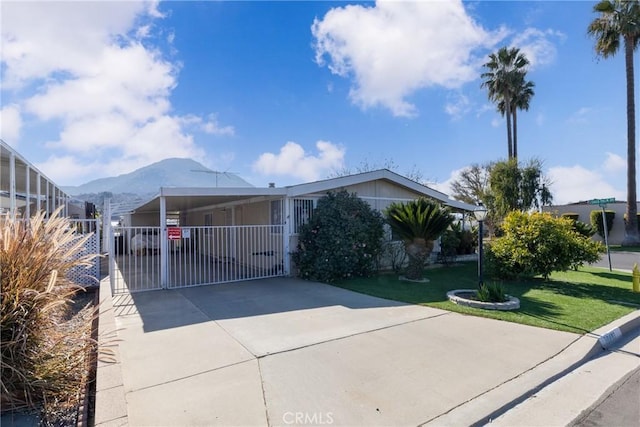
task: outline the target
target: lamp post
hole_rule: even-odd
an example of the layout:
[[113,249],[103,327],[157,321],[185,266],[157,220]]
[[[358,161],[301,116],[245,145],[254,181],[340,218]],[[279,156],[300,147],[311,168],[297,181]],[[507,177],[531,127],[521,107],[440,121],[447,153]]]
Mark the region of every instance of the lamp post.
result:
[[486,218],[488,212],[485,206],[480,202],[478,206],[473,211],[475,217],[479,224],[478,233],[478,284],[479,290],[483,285],[483,223]]

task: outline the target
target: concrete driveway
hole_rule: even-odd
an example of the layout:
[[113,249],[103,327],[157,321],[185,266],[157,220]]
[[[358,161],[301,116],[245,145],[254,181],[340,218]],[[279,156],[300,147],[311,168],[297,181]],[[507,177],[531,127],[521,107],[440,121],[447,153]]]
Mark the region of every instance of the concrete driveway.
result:
[[578,335],[474,317],[371,297],[327,285],[287,278],[142,293],[113,297],[129,426],[188,425],[418,425],[436,420],[440,416],[508,382],[553,357],[578,339]]

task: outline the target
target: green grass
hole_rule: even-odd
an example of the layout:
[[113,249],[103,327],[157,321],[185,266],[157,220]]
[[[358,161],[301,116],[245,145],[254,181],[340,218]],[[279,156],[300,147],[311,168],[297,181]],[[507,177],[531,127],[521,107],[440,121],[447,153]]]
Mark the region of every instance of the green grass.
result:
[[446,310],[552,329],[578,333],[586,333],[605,325],[640,307],[640,293],[631,292],[631,275],[626,273],[588,267],[575,271],[552,274],[550,280],[535,279],[524,281],[504,282],[507,293],[520,299],[521,307],[518,311],[503,312],[459,306],[447,300],[446,292],[455,289],[475,289],[477,282],[477,265],[473,263],[466,263],[459,266],[438,268],[427,270],[425,275],[431,282],[422,284],[399,281],[397,275],[387,274],[369,278],[359,278],[341,282],[337,286],[358,292],[383,298],[428,306]]
[[640,252],[640,247],[636,246],[624,246],[624,247],[620,245],[609,245],[610,251],[613,252]]

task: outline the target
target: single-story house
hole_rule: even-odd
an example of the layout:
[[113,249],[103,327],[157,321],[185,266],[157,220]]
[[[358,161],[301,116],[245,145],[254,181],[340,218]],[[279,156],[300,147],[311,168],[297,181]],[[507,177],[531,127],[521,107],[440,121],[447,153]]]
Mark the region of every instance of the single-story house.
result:
[[[592,211],[596,211],[601,212],[602,208],[598,205],[591,204],[587,201],[578,202],[564,205],[555,205],[542,207],[544,212],[549,212],[555,215],[561,215],[567,213],[578,214],[578,220],[591,225],[590,216]],[[613,225],[608,235],[609,244],[616,245],[622,244],[625,234],[624,230],[625,226],[625,221],[624,217],[626,212],[627,203],[623,201],[614,201],[616,202],[606,204],[606,210],[615,212]],[[598,241],[604,241],[603,237],[596,234],[593,238]],[[638,212],[640,212],[640,202],[638,205]]]
[[[123,253],[112,256],[122,264],[139,265],[122,257],[151,255],[160,259],[148,264],[159,267],[159,281],[162,287],[174,287],[279,275],[292,275],[290,254],[296,249],[299,226],[309,219],[318,200],[328,192],[344,189],[368,202],[374,208],[382,212],[390,203],[414,200],[421,197],[431,198],[449,207],[455,212],[472,212],[476,206],[451,199],[445,194],[385,169],[284,187],[242,188],[182,188],[162,187],[157,196],[137,207],[123,219],[124,226],[118,230],[125,243],[120,245]],[[220,272],[242,269],[254,272],[234,276]],[[185,278],[193,268],[204,272],[201,278]],[[219,265],[219,272],[209,272],[213,265]],[[150,247],[142,248],[146,244]]]

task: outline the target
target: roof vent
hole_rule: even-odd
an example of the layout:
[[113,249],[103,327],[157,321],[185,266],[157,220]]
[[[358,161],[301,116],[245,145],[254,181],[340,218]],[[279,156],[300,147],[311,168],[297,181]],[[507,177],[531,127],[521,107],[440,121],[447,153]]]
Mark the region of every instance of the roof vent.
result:
[[271,188],[275,188],[275,184],[274,182],[270,182],[269,184],[268,182],[268,187]]

